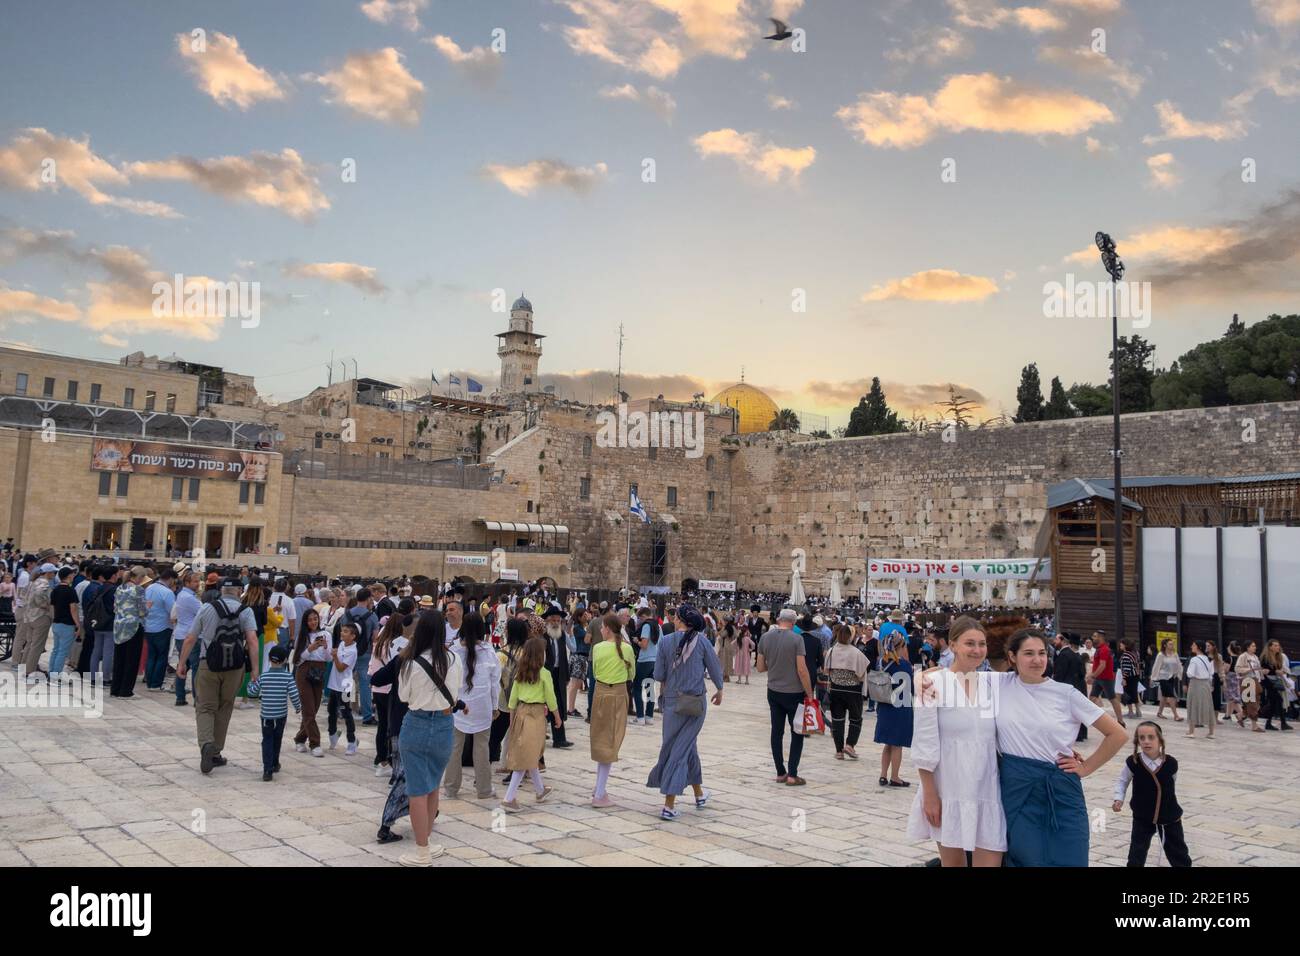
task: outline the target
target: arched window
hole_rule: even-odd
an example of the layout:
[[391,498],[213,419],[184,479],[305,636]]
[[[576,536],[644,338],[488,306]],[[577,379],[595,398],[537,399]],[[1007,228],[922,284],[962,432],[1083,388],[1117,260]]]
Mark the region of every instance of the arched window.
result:
[[712,472],[714,469],[714,455],[710,455],[706,457],[705,468],[706,466],[706,472]]
[[593,443],[591,436],[584,436],[582,450],[582,454],[584,458],[591,458]]

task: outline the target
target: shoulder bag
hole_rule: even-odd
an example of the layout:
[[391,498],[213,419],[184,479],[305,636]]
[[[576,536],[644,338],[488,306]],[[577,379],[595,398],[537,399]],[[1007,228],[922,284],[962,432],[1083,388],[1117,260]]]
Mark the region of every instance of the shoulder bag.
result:
[[[674,713],[679,716],[692,718],[701,717],[705,714],[705,694],[693,694],[679,693],[674,704]],[[673,671],[680,665],[680,660],[675,654],[674,658]],[[704,636],[697,632],[694,640],[699,640]]]
[[893,688],[892,676],[883,667],[883,655],[879,662],[882,666],[869,672],[863,685],[865,694],[869,699],[879,704],[892,704]]

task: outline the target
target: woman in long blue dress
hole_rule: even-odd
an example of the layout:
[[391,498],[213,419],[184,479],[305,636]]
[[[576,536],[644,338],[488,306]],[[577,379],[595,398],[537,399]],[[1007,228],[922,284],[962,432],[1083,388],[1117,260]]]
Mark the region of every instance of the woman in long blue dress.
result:
[[660,639],[653,678],[662,685],[662,741],[658,760],[648,777],[646,786],[658,788],[666,800],[660,816],[667,821],[677,818],[680,812],[675,807],[675,798],[689,786],[694,790],[696,809],[706,806],[710,794],[702,788],[702,768],[697,747],[697,738],[703,726],[707,710],[705,679],[706,674],[718,690],[712,697],[712,704],[721,705],[723,681],[722,665],[711,643],[704,634],[705,624],[702,614],[689,605],[681,605],[674,618],[676,630]]
[[891,676],[894,686],[892,703],[878,703],[874,742],[883,745],[879,786],[908,787],[910,783],[899,778],[903,749],[911,747],[913,732],[912,688],[913,669],[909,661],[906,640],[902,634],[897,633],[888,638],[880,660],[883,670]]

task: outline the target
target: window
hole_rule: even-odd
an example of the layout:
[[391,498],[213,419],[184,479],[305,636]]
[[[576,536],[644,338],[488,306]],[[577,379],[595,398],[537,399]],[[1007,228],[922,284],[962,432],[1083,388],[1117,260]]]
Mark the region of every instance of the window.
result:
[[314,449],[321,449],[323,446],[323,440],[319,433],[318,433],[314,440]]
[[102,386],[97,383],[92,383],[90,387],[90,402],[93,404],[98,404],[101,398]]
[[129,482],[130,474],[122,472],[117,474],[117,485],[116,496],[119,498],[124,498],[128,496]]
[[26,395],[28,384],[28,375],[25,373],[17,373],[16,380],[15,393],[18,395]]
[[148,390],[146,393],[144,410],[149,411],[154,411],[156,403],[156,392],[152,390]]
[[133,408],[135,397],[135,390],[132,388],[126,388],[124,391],[123,407],[128,408]]
[[706,472],[712,472],[714,468],[714,456],[710,455],[706,457],[705,468],[706,466]]
[[672,507],[676,506],[678,502],[677,493],[677,488],[674,486],[669,486],[667,490],[667,506]]
[[99,473],[99,481],[98,494],[102,497],[108,497],[111,492],[111,485],[112,473],[105,471]]
[[172,501],[181,501],[183,496],[184,482],[183,478],[177,477],[173,479],[171,497]]
[[240,481],[239,498],[239,503],[246,506],[249,502],[249,483],[245,481]]
[[591,436],[585,436],[583,440],[582,453],[584,458],[591,458],[593,443]]
[[78,399],[78,382],[74,380],[70,380],[68,383],[67,392],[67,400],[75,403]]
[[54,397],[55,381],[53,377],[45,377],[43,384],[43,397]]
[[189,489],[188,500],[191,502],[196,502],[199,500],[200,486],[200,479],[196,478],[191,478],[189,481]]
[[257,505],[263,505],[265,500],[265,483],[258,483],[254,485],[254,503]]
[[657,453],[658,449],[656,445],[650,445],[648,450],[649,452],[649,459],[653,461],[653,460],[657,460]]
[[528,499],[526,509],[528,513],[533,513],[533,501]]
[[169,413],[174,413],[176,410],[176,394],[168,393],[166,397],[165,411]]
[[710,513],[714,512],[715,502],[715,493],[712,489],[707,492],[706,510]]
[[590,492],[591,482],[589,477],[580,477],[580,499],[586,500],[590,498]]

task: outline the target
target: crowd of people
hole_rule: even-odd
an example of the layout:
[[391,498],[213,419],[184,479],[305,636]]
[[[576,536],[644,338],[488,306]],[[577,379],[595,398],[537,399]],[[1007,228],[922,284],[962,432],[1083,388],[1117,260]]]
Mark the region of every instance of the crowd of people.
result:
[[[1185,665],[1172,640],[1140,657],[1133,642],[1056,632],[1025,620],[995,657],[978,614],[960,614],[943,628],[903,609],[803,606],[656,604],[633,592],[611,603],[558,592],[549,581],[478,598],[450,581],[418,594],[408,580],[361,585],[311,576],[297,583],[245,568],[129,567],[98,558],[67,565],[46,553],[12,558],[22,577],[0,584],[0,610],[17,614],[12,663],[31,681],[57,681],[74,672],[100,678],[116,700],[133,701],[141,674],[146,692],[173,693],[177,707],[194,705],[200,771],[207,775],[228,762],[223,754],[234,709],[260,708],[263,782],[274,782],[288,728],[296,752],[322,758],[346,737],[343,757],[358,755],[357,723],[375,728],[373,771],[390,784],[375,838],[382,844],[404,839],[393,827],[409,814],[414,847],[399,858],[404,865],[426,866],[443,851],[432,840],[441,797],[458,798],[469,766],[476,800],[498,800],[503,813],[522,813],[525,780],[537,805],[554,798],[546,779],[546,748],[569,749],[571,722],[583,721],[595,774],[591,806],[613,807],[608,785],[630,725],[661,724],[659,753],[644,782],[663,796],[662,820],[678,818],[677,798],[689,790],[698,809],[709,803],[697,742],[711,706],[722,705],[724,688],[765,674],[775,784],[803,787],[800,765],[805,739],[829,723],[836,761],[857,761],[865,714],[875,711],[873,742],[880,747],[879,787],[906,789],[905,756],[919,775],[906,833],[937,845],[940,865],[1087,865],[1089,827],[1080,780],[1102,768],[1129,741],[1128,720],[1139,721],[1114,790],[1117,811],[1131,786],[1134,822],[1129,865],[1141,866],[1156,835],[1172,865],[1190,865],[1175,794],[1176,761],[1165,753],[1164,719],[1185,724],[1188,737],[1232,720],[1259,732],[1287,729],[1296,698],[1289,661],[1277,643],[1231,642],[1222,656],[1212,642],[1193,642]],[[1086,759],[1074,749],[1092,728],[1103,739]],[[1154,720],[1143,720],[1142,705],[1158,704]]]

